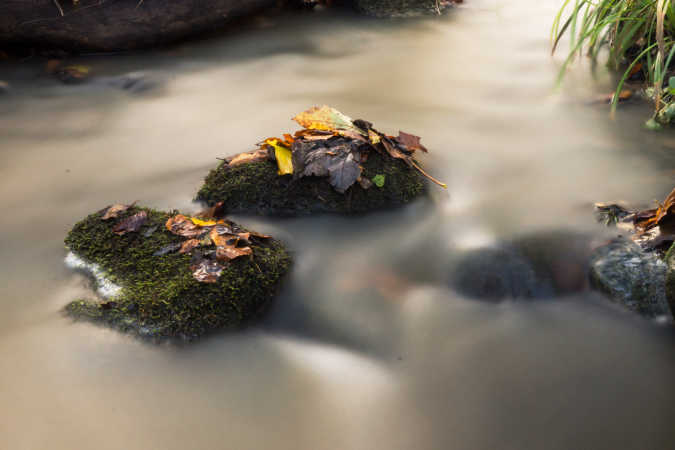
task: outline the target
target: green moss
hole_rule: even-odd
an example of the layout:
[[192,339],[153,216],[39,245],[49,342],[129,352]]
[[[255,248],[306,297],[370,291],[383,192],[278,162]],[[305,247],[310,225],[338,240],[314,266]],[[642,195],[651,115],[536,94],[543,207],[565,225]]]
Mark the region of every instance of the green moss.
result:
[[367,15],[383,18],[386,17],[406,17],[438,14],[447,7],[447,3],[434,0],[354,0],[354,5],[357,10]]
[[360,213],[399,206],[407,203],[426,192],[426,183],[422,175],[406,166],[403,162],[372,153],[363,166],[364,170],[362,177],[370,179],[378,175],[384,175],[386,182],[382,188],[373,186],[366,190],[356,183],[343,194],[336,192],[330,185],[325,177],[306,177],[295,180],[290,176],[278,176],[276,162],[266,161],[243,164],[230,168],[223,162],[206,177],[205,182],[197,195],[197,199],[211,205],[223,200],[228,212],[246,212],[262,214],[287,215],[307,214],[317,212],[348,213]]
[[[109,279],[122,287],[122,294],[104,303],[78,300],[66,305],[65,312],[72,317],[107,324],[117,329],[155,338],[178,337],[192,339],[217,329],[233,329],[243,325],[264,311],[277,292],[280,282],[290,265],[290,257],[280,243],[272,239],[252,239],[253,258],[239,258],[228,263],[217,283],[200,283],[194,279],[189,268],[191,256],[174,253],[156,257],[152,254],[165,245],[185,241],[182,237],[170,233],[164,226],[170,214],[144,208],[133,207],[121,215],[119,220],[102,221],[100,212],[91,215],[75,225],[65,240],[66,246],[86,262],[98,264]],[[148,211],[148,220],[140,231],[118,236],[112,232],[113,225],[120,220],[141,210]]]

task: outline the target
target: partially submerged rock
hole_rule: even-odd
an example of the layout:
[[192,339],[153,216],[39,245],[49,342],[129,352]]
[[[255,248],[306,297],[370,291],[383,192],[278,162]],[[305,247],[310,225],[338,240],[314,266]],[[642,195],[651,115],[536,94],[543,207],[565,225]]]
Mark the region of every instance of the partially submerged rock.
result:
[[227,212],[239,212],[269,215],[300,215],[320,212],[341,213],[362,213],[404,205],[425,193],[427,189],[424,178],[417,172],[409,168],[402,162],[374,154],[363,165],[363,177],[370,180],[378,176],[382,176],[383,183],[381,187],[374,185],[365,190],[359,183],[353,185],[343,194],[336,192],[325,177],[306,177],[296,180],[290,175],[278,176],[276,163],[268,160],[246,163],[232,167],[225,161],[209,173],[197,195],[197,199],[211,205],[223,201]]
[[359,213],[398,206],[409,202],[426,191],[425,177],[444,188],[448,187],[424,171],[416,159],[416,154],[429,152],[420,142],[420,137],[400,131],[397,137],[387,135],[373,128],[372,123],[359,119],[355,120],[326,105],[312,108],[292,118],[305,128],[292,135],[286,133],[283,138],[268,138],[259,144],[261,149],[228,158],[209,174],[196,198],[210,205],[222,202],[227,211],[285,215],[305,214],[314,212]]
[[31,46],[81,52],[104,51],[115,51],[162,45],[214,30],[220,30],[237,19],[277,5],[276,0],[192,0],[170,1],[119,0],[113,1],[87,0],[72,1],[67,0],[16,0],[0,2],[0,45]]
[[458,1],[438,0],[354,0],[353,2],[356,9],[361,13],[375,17],[383,18],[406,17],[413,17],[427,15],[439,14],[453,3],[459,3]]
[[629,240],[619,238],[612,241],[607,245],[598,248],[591,257],[590,276],[591,284],[598,290],[604,293],[614,302],[632,311],[649,318],[672,321],[673,316],[667,300],[665,287],[667,267],[663,260],[654,252],[646,252],[633,242]]
[[72,317],[106,324],[119,330],[151,338],[174,338],[193,339],[215,330],[239,328],[264,312],[278,291],[282,279],[290,265],[290,257],[280,242],[268,237],[248,232],[236,224],[227,221],[228,232],[247,236],[245,257],[237,257],[219,267],[219,276],[202,283],[196,279],[201,275],[214,275],[208,272],[210,263],[204,255],[210,250],[201,250],[198,243],[186,242],[185,236],[169,231],[167,222],[173,215],[159,211],[131,206],[112,215],[109,220],[102,220],[111,208],[92,214],[74,226],[65,240],[66,245],[73,254],[69,259],[73,265],[90,273],[99,284],[99,293],[106,297],[104,301],[78,300],[66,305],[65,312]]
[[591,237],[584,234],[566,230],[551,230],[542,232],[528,233],[502,243],[497,246],[469,250],[461,254],[455,261],[451,269],[450,282],[452,286],[464,295],[477,299],[496,301],[507,299],[545,299],[581,291],[587,288],[587,271]]

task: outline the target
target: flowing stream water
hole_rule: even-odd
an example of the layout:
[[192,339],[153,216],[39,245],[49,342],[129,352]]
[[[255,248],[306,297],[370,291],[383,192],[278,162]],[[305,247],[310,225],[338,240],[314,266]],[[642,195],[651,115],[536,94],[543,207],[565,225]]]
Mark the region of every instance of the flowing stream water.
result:
[[[488,303],[462,297],[448,285],[450,259],[460,251],[525,234],[558,230],[604,236],[591,214],[593,201],[624,199],[636,203],[665,197],[675,178],[675,134],[647,132],[641,127],[650,107],[636,103],[626,105],[612,122],[604,108],[586,100],[611,91],[609,76],[600,70],[594,82],[585,67],[576,64],[561,91],[554,88],[562,57],[550,58],[549,29],[558,0],[470,0],[443,17],[414,20],[372,20],[334,11],[266,18],[223,37],[140,54],[83,57],[80,62],[93,66],[97,78],[141,70],[161,81],[161,87],[138,95],[97,83],[64,86],[44,73],[43,61],[0,63],[0,78],[10,82],[13,91],[0,99],[0,212],[0,449],[444,449],[667,449],[675,443],[675,336],[671,328],[629,314],[589,290],[547,301]],[[296,128],[289,118],[312,105],[328,104],[392,134],[399,129],[422,136],[430,152],[423,163],[450,188],[400,210],[353,218],[327,216],[279,220],[237,215],[235,220],[283,239],[294,252],[295,268],[265,322],[237,334],[219,334],[187,347],[148,344],[95,325],[71,322],[59,312],[71,299],[92,294],[85,279],[64,267],[63,237],[78,219],[111,203],[134,201],[160,209],[199,210],[191,200],[215,159],[250,149],[260,139]],[[568,244],[551,239],[552,250]]]

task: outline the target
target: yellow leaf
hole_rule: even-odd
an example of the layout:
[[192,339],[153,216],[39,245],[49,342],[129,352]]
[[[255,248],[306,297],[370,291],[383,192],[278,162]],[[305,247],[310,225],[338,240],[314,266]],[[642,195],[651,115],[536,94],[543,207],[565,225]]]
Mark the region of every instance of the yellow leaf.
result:
[[208,226],[212,226],[216,225],[217,222],[213,220],[203,220],[193,217],[190,218],[193,224],[203,227]]
[[368,137],[370,141],[370,143],[374,145],[380,143],[381,141],[380,135],[373,131],[369,129],[368,132]]
[[286,175],[293,174],[292,153],[290,149],[279,144],[279,139],[266,139],[265,143],[273,147],[275,151],[275,156],[277,161],[278,167],[278,175]]
[[321,107],[313,107],[295,116],[293,120],[302,126],[309,129],[329,131],[344,130],[350,130],[359,131],[354,125],[351,118],[331,107],[325,105]]

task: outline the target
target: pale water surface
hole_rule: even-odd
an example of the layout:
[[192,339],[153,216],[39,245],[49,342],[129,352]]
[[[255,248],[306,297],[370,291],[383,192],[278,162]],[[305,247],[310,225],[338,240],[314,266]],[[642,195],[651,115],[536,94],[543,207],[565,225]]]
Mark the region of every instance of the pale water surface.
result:
[[[596,200],[641,201],[662,198],[672,188],[675,171],[675,135],[649,133],[640,128],[649,108],[629,104],[612,123],[605,108],[585,104],[587,99],[611,89],[606,73],[590,84],[587,70],[578,66],[561,92],[553,89],[560,60],[549,57],[548,31],[558,0],[468,0],[446,17],[415,21],[375,21],[333,12],[260,20],[258,26],[212,40],[144,54],[82,58],[101,76],[144,70],[166,80],[163,88],[140,95],[93,85],[63,86],[49,79],[37,61],[0,66],[0,78],[13,84],[13,93],[0,99],[0,212],[0,449],[543,449],[666,449],[675,446],[675,341],[672,330],[622,312],[592,293],[552,301],[491,304],[465,299],[445,286],[447,262],[456,251],[525,233],[556,228],[600,235],[589,210]],[[394,134],[399,128],[420,135],[431,152],[424,162],[450,189],[402,210],[357,218],[320,217],[286,220],[237,217],[242,222],[283,238],[294,252],[296,264],[283,293],[264,324],[237,335],[218,335],[186,348],[150,345],[90,324],[72,323],[58,312],[71,298],[91,294],[84,279],[64,268],[63,237],[76,220],[113,202],[138,200],[156,208],[198,209],[190,200],[216,159],[245,150],[262,138],[295,128],[291,116],[314,104],[328,104]]]

